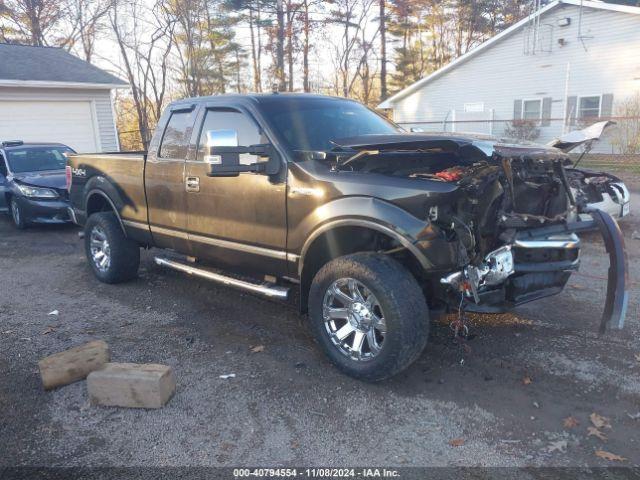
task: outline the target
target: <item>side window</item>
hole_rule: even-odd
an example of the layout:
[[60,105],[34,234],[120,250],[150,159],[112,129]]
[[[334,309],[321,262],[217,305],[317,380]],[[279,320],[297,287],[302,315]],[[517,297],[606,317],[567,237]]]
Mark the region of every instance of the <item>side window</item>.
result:
[[[208,110],[204,119],[200,133],[198,145],[197,160],[201,161],[207,153],[206,142],[207,139],[206,132],[212,130],[227,130],[231,129],[237,132],[239,146],[248,146],[262,143],[266,143],[266,138],[263,137],[259,128],[251,118],[244,114],[238,111],[225,109],[221,110]],[[248,154],[242,154],[240,157],[240,164],[250,164],[261,160],[259,158]]]
[[159,158],[181,159],[185,159],[187,153],[191,128],[193,123],[193,112],[173,112],[168,122],[163,135],[159,153]]

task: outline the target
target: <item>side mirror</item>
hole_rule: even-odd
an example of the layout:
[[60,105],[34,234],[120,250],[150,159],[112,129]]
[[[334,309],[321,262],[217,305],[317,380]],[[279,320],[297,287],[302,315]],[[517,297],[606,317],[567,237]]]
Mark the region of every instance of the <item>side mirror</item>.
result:
[[[244,172],[250,172],[271,175],[277,174],[280,168],[279,159],[271,144],[260,144],[248,146],[238,146],[237,131],[233,130],[212,130],[206,132],[207,140],[207,153],[204,157],[204,161],[209,164],[207,175],[213,177],[227,177],[236,176]],[[263,157],[268,157],[267,161],[254,163],[246,165],[240,163],[240,154],[248,154]]]

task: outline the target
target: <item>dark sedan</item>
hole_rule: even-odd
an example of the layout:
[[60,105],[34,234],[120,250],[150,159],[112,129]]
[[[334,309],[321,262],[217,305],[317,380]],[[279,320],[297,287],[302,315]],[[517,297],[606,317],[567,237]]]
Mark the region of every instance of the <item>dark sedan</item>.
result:
[[69,147],[62,144],[26,143],[18,141],[0,143],[0,210],[10,214],[16,227],[22,229],[32,223],[65,223],[71,221],[68,209],[68,195],[65,171],[67,153],[76,153]]

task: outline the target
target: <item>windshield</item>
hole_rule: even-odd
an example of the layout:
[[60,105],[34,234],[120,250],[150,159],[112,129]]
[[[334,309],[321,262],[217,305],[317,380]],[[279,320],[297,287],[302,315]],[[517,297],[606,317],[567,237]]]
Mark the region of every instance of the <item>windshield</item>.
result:
[[45,146],[31,147],[15,148],[5,151],[8,163],[9,170],[14,173],[19,173],[34,172],[50,170],[64,170],[66,165],[66,158],[64,153],[73,151],[70,148],[62,146]]
[[263,109],[274,127],[280,135],[288,144],[290,149],[300,151],[328,151],[335,147],[331,142],[337,139],[370,134],[389,134],[398,133],[399,129],[395,125],[361,104],[351,101],[327,98],[317,99],[311,99],[305,98],[278,102],[272,101],[262,102]]

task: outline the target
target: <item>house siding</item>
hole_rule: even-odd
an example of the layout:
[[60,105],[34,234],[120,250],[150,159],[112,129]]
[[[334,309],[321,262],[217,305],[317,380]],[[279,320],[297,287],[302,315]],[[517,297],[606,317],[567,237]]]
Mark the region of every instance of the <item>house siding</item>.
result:
[[[438,122],[418,125],[426,130],[436,130],[477,131],[501,136],[508,121],[514,118],[514,100],[547,99],[545,106],[551,117],[549,124],[540,126],[539,142],[546,142],[577,126],[565,125],[565,113],[567,98],[593,95],[612,94],[614,102],[640,91],[640,15],[583,7],[581,32],[583,38],[579,40],[579,6],[561,4],[540,16],[541,28],[551,36],[548,43],[551,52],[538,52],[534,55],[525,54],[525,42],[526,28],[521,28],[429,82],[417,90],[393,103],[393,118],[399,123],[418,126],[417,122]],[[484,102],[484,114],[464,114],[464,104]],[[462,116],[472,119],[491,119],[495,122],[459,123]],[[571,19],[570,26],[559,27],[557,21],[567,17]],[[611,146],[604,142],[598,149],[611,152]],[[566,41],[564,47],[558,44],[560,37]],[[459,122],[443,124],[444,119]]]
[[55,88],[36,88],[0,87],[0,100],[51,101],[91,101],[94,112],[94,117],[97,124],[97,139],[100,145],[100,152],[118,151],[119,147],[113,115],[111,94],[110,90]]

